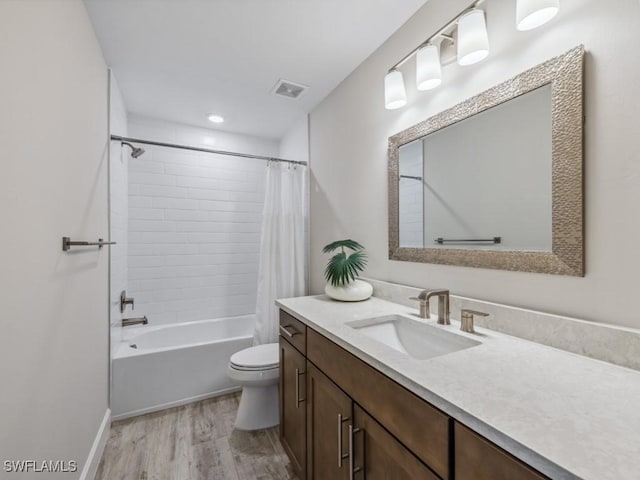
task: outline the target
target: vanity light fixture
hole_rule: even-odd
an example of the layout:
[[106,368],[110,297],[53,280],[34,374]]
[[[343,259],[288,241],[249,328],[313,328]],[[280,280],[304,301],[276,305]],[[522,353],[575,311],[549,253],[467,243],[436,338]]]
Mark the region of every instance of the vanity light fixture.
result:
[[517,0],[516,9],[516,28],[521,31],[527,31],[538,27],[550,21],[559,12],[560,0]]
[[480,62],[488,56],[489,52],[489,43],[485,19],[485,15],[482,10],[474,8],[461,16],[458,21],[457,30],[457,60],[459,65],[465,66],[474,64]]
[[223,117],[217,114],[212,114],[208,115],[208,120],[214,123],[222,123],[225,121]]
[[418,90],[424,91],[435,88],[442,83],[442,75],[440,59],[440,55],[438,47],[432,44],[428,44],[418,49],[416,56],[416,83]]
[[[402,72],[398,69],[414,56],[416,57],[416,88],[421,91],[433,89],[442,84],[442,67],[455,61],[460,65],[465,66],[480,62],[488,56],[490,51],[485,12],[481,7],[487,0],[476,0],[452,20],[390,68],[384,80],[385,98],[385,108],[391,110],[406,106],[407,98]],[[560,0],[516,0],[516,26],[518,30],[531,30],[551,20],[558,13]]]
[[385,105],[387,109],[391,110],[400,108],[406,105],[407,101],[407,97],[402,73],[399,71],[394,69],[389,71],[385,77]]

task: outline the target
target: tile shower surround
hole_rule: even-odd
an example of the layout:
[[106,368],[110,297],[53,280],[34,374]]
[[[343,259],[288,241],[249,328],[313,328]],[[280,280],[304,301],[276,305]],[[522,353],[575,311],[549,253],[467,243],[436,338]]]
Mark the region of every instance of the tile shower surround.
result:
[[255,311],[259,249],[265,178],[263,161],[156,147],[144,146],[146,153],[129,164],[129,236],[128,273],[130,294],[136,298],[135,314],[148,315],[153,325],[247,314]]

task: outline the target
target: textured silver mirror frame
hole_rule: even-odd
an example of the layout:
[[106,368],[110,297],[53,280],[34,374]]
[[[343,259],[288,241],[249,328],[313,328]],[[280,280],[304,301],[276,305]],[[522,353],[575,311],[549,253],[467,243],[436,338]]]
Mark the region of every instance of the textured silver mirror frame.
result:
[[[583,144],[583,92],[584,46],[580,45],[564,54],[547,61],[389,138],[388,158],[389,206],[389,259],[393,260],[564,275],[584,276]],[[552,252],[503,251],[432,248],[406,248],[399,245],[398,159],[399,147],[455,123],[550,83],[552,94]]]

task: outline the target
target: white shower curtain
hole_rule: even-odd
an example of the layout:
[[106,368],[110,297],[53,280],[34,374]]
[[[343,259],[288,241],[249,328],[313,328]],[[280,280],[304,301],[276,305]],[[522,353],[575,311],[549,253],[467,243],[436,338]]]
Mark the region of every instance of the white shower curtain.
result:
[[269,162],[267,169],[265,200],[263,213],[256,312],[257,320],[254,336],[254,345],[277,342],[279,321],[277,308],[274,303],[276,299],[306,295],[306,264],[305,245],[307,167],[280,162]]

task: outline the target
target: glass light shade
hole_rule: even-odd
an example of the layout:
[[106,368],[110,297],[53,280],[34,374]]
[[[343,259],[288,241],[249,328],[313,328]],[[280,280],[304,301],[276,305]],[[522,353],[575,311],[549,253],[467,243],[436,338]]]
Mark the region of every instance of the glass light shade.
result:
[[386,75],[384,80],[385,88],[385,108],[391,110],[400,108],[406,105],[407,98],[402,73],[396,70],[393,70]]
[[516,9],[516,26],[518,30],[523,31],[534,29],[550,21],[559,11],[559,0],[517,0]]
[[457,34],[457,51],[458,63],[464,66],[476,63],[486,58],[489,53],[489,43],[484,12],[478,9],[475,9],[463,15],[458,21]]
[[439,51],[437,47],[433,45],[427,45],[418,50],[416,57],[416,83],[418,90],[429,90],[439,86],[442,82],[442,75]]

